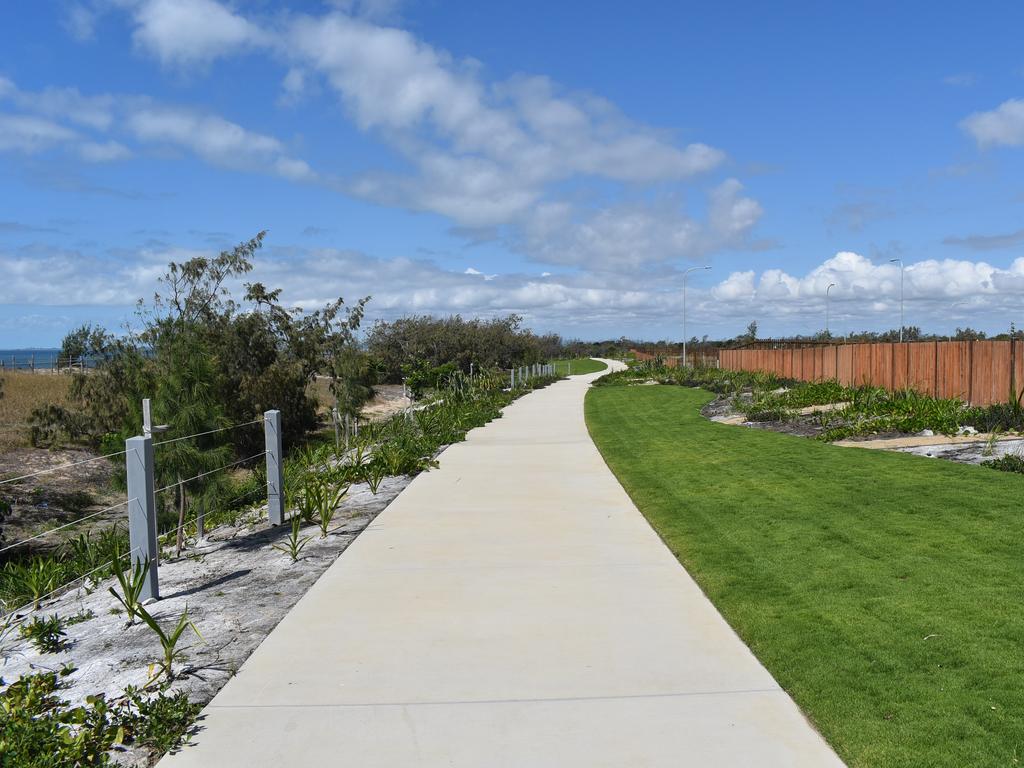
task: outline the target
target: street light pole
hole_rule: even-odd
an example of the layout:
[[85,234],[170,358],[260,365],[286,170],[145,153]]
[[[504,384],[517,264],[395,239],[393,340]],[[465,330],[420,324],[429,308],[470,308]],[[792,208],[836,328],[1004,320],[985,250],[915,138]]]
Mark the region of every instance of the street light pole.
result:
[[826,338],[830,338],[829,329],[830,312],[829,299],[829,295],[831,288],[835,287],[836,283],[830,283],[826,289],[826,313],[825,334]]
[[888,260],[892,263],[898,263],[900,267],[900,318],[899,341],[903,343],[904,323],[904,264],[901,258],[896,258]]
[[704,266],[692,267],[684,270],[683,277],[683,300],[682,315],[683,337],[682,361],[684,367],[686,366],[687,354],[686,308],[686,295],[687,277],[690,272],[697,270],[708,270],[711,268],[709,264]]

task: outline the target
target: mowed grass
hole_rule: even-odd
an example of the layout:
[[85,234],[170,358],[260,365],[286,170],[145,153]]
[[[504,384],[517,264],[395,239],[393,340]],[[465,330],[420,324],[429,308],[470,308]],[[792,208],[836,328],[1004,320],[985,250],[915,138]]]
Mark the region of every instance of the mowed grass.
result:
[[557,375],[579,375],[593,373],[605,370],[608,366],[604,363],[590,358],[577,358],[573,359],[565,359],[553,361]]
[[803,438],[709,422],[698,411],[712,396],[703,391],[670,386],[592,388],[586,399],[587,422],[598,448],[640,509],[729,622],[849,765],[879,767],[1014,766],[1024,759],[1024,476],[907,455],[834,446]]
[[0,373],[3,395],[0,399],[0,451],[28,445],[28,421],[32,410],[48,403],[66,404],[71,378],[65,375],[8,371]]

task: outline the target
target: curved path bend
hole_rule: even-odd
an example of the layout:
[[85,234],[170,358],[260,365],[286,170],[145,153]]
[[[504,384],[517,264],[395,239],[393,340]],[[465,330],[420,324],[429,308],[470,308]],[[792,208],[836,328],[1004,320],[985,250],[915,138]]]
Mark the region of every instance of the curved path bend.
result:
[[443,452],[439,469],[420,475],[330,567],[206,708],[202,731],[179,753],[160,762],[167,768],[247,768],[293,766],[512,768],[607,768],[743,766],[782,767],[843,765],[789,698],[734,633],[656,535],[602,460],[583,423],[583,399],[594,375],[576,376],[519,399],[500,418]]

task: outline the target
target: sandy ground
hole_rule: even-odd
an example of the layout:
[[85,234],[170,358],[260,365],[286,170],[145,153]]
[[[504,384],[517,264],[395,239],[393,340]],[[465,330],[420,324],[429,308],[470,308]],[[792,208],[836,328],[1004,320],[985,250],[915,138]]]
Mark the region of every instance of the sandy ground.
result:
[[[16,477],[40,471],[77,463],[74,467],[40,475],[0,486],[0,498],[12,504],[11,514],[0,521],[5,542],[15,542],[88,515],[124,500],[124,495],[111,490],[110,480],[114,470],[110,461],[101,460],[79,463],[96,457],[91,451],[77,449],[55,450],[20,448],[0,454],[0,478]],[[31,544],[34,549],[48,549],[70,536],[75,536],[98,527],[106,528],[114,521],[125,519],[125,507],[119,507],[66,531],[49,534]]]
[[[302,535],[312,537],[295,564],[287,554],[273,548],[289,537],[290,527],[271,528],[265,521],[265,510],[254,509],[251,521],[212,530],[204,541],[193,542],[179,559],[162,561],[159,571],[161,599],[148,608],[163,626],[173,626],[185,607],[202,635],[202,642],[189,632],[184,636],[185,658],[177,669],[173,690],[187,690],[191,699],[205,705],[334,560],[411,481],[409,477],[386,478],[374,496],[365,485],[354,486],[340,508],[327,538],[321,540],[317,526],[305,526]],[[37,613],[66,617],[91,613],[93,617],[67,628],[70,649],[58,654],[42,655],[24,641],[8,639],[0,649],[0,675],[8,683],[31,671],[59,670],[67,662],[79,667],[69,678],[61,697],[75,704],[83,701],[87,695],[103,691],[110,697],[120,696],[128,685],[142,686],[150,678],[150,666],[160,653],[160,646],[152,630],[141,624],[128,626],[108,588],[117,584],[112,578],[45,603]],[[119,755],[122,765],[147,765],[152,755],[129,752]]]
[[374,386],[375,396],[372,400],[365,404],[361,412],[361,417],[370,421],[381,421],[411,405],[411,400],[406,396],[403,385],[386,384]]
[[[1009,454],[1024,455],[1024,437],[1014,434],[1001,434],[978,433],[966,435],[897,435],[835,441],[832,445],[880,450],[891,450],[905,452],[925,457],[977,464]],[[710,420],[724,424],[764,429],[802,436],[814,436],[821,432],[814,425],[796,420],[781,422],[750,422],[733,408],[730,398],[720,397],[703,408],[701,413]],[[846,403],[837,403],[801,409],[798,413],[803,416],[844,407]]]

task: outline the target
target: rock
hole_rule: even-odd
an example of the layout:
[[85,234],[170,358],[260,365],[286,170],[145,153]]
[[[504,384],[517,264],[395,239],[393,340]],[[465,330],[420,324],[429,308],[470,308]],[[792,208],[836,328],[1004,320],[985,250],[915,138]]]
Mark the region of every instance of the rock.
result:
[[935,434],[933,430],[929,429],[925,429],[916,434],[920,437],[931,437]]
[[959,428],[957,435],[974,435],[978,434],[977,430],[971,426],[963,426]]

